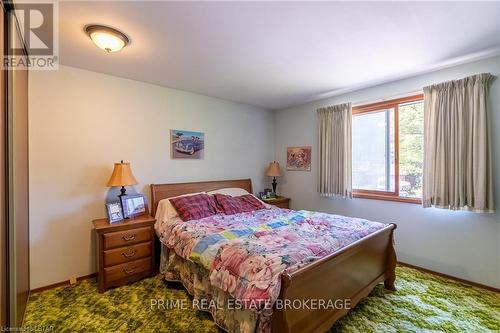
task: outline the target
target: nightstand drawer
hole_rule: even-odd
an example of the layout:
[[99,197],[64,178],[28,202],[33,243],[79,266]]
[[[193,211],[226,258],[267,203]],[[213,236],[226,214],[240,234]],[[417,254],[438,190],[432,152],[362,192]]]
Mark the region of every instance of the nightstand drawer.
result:
[[151,258],[150,257],[141,259],[118,265],[107,268],[104,268],[104,278],[106,283],[110,283],[114,281],[133,278],[139,276],[148,275],[151,271]]
[[140,228],[122,231],[106,233],[103,236],[103,244],[105,250],[113,248],[126,246],[142,242],[151,241],[151,227],[144,227]]
[[288,201],[285,201],[281,202],[273,203],[273,205],[279,208],[289,209],[289,203]]
[[128,262],[138,259],[151,256],[151,242],[147,242],[120,248],[109,250],[104,251],[104,267],[107,267]]
[[266,203],[276,207],[286,209],[290,209],[290,198],[279,196],[278,197],[271,199],[264,199],[263,201]]

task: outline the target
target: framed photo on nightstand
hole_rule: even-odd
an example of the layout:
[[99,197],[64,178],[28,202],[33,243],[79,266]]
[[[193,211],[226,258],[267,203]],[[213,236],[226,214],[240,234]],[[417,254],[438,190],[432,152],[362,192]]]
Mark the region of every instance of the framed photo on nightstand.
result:
[[133,217],[143,215],[148,213],[148,209],[144,195],[140,194],[135,194],[133,195],[126,195],[122,197],[123,214],[124,218]]
[[106,206],[109,222],[110,224],[118,222],[123,220],[124,218],[120,202],[114,202],[112,203],[107,203]]

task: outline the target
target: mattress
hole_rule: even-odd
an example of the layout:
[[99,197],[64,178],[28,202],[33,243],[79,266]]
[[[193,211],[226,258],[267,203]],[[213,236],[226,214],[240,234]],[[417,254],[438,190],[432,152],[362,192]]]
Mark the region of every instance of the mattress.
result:
[[226,330],[232,332],[269,332],[273,306],[279,296],[281,284],[281,275],[285,272],[292,272],[341,249],[370,234],[385,227],[385,224],[362,219],[324,213],[283,209],[264,209],[251,212],[231,215],[220,214],[198,220],[184,222],[177,217],[169,218],[158,216],[156,229],[163,245],[161,270],[168,280],[180,280],[196,299],[213,300],[217,306],[206,309],[200,308],[211,312],[217,324]]

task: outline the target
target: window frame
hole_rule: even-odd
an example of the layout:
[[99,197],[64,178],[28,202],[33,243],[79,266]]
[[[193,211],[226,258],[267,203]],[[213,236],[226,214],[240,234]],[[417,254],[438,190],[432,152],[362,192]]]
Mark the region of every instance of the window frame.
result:
[[422,198],[404,197],[399,196],[399,126],[399,105],[414,102],[423,101],[424,97],[423,93],[419,94],[373,103],[356,106],[352,107],[352,115],[353,117],[377,111],[382,111],[386,109],[394,109],[394,143],[395,157],[394,170],[395,174],[394,185],[394,192],[376,190],[352,189],[353,197],[358,198],[382,200],[420,204],[422,203]]

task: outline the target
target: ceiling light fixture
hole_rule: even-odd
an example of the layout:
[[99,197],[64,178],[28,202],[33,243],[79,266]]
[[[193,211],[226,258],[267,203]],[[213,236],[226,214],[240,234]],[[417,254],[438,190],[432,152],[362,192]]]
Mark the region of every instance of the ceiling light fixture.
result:
[[99,25],[89,25],[85,27],[85,32],[98,47],[104,50],[109,53],[114,52],[120,51],[124,47],[130,43],[129,39],[125,34],[120,31],[110,27]]

